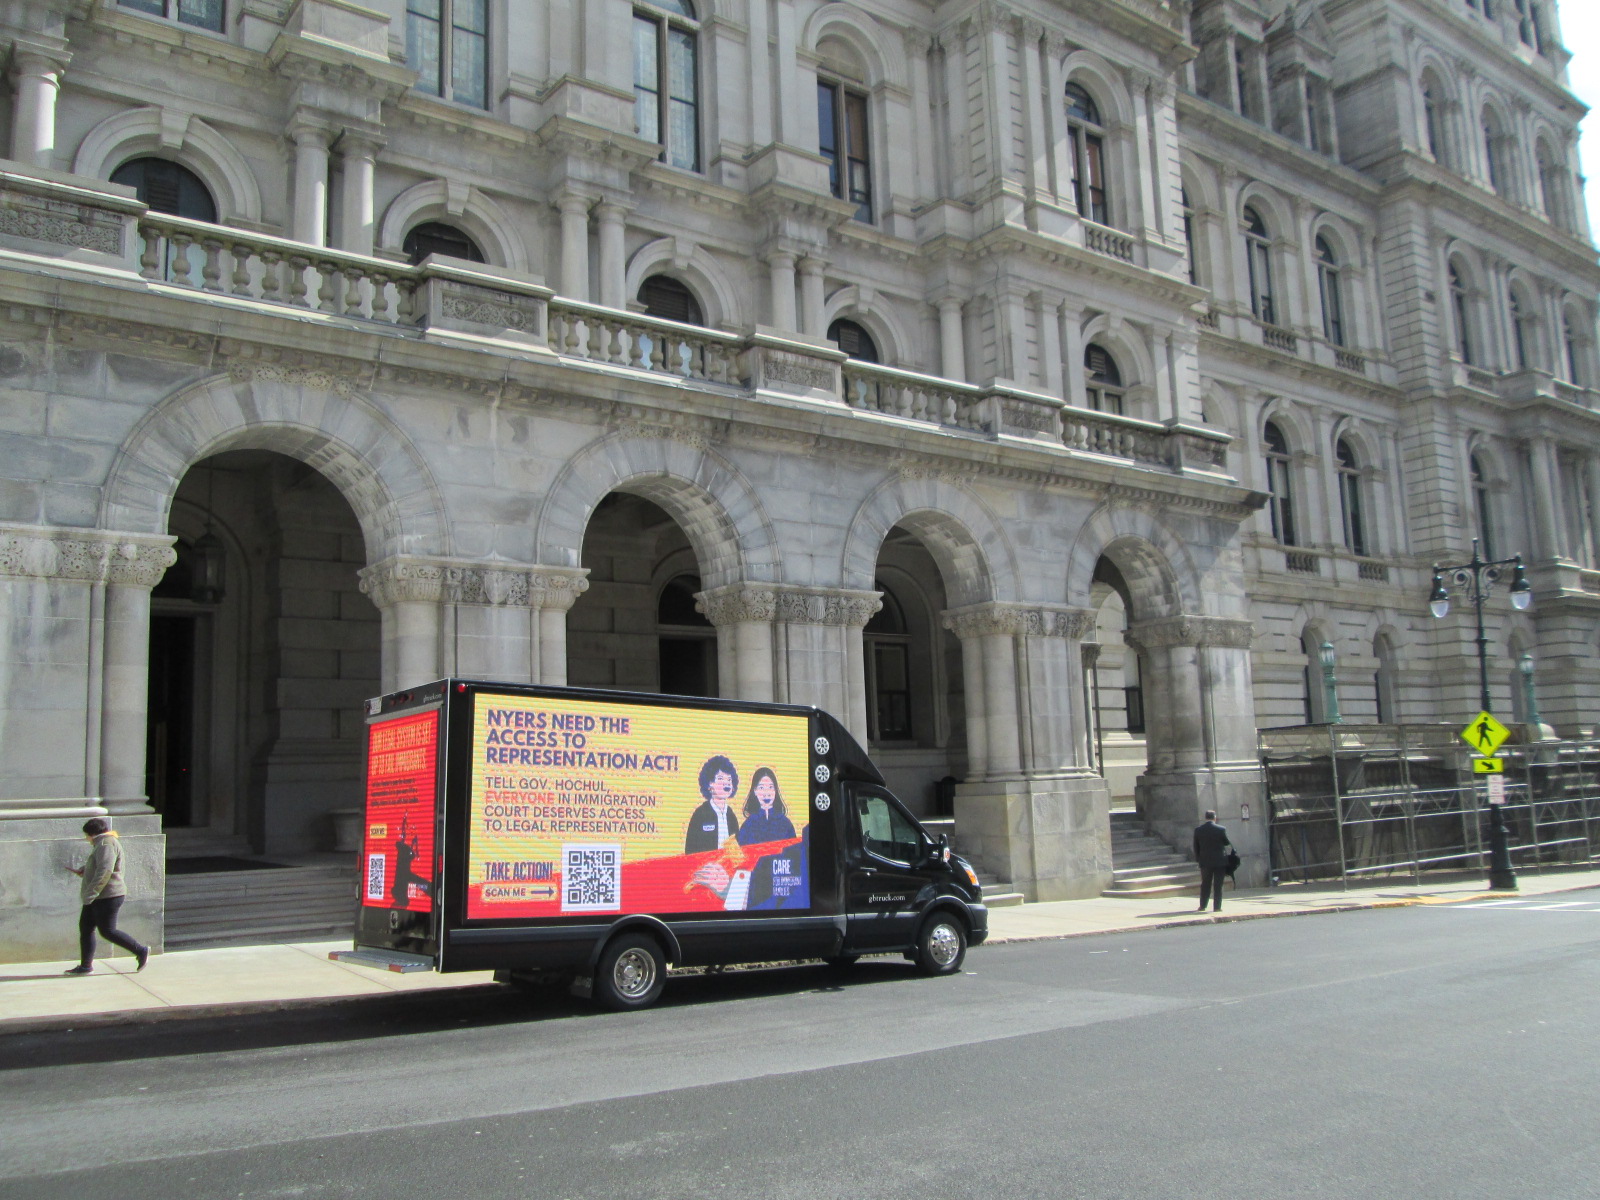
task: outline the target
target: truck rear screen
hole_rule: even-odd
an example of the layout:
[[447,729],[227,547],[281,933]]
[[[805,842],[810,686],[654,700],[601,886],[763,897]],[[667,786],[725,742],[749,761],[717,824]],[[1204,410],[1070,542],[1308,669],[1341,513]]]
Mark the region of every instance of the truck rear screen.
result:
[[439,712],[435,710],[376,722],[368,728],[366,804],[363,840],[363,906],[427,913],[433,911]]
[[481,693],[475,695],[468,832],[466,917],[470,920],[648,912],[658,914],[809,908],[809,719],[803,716]]

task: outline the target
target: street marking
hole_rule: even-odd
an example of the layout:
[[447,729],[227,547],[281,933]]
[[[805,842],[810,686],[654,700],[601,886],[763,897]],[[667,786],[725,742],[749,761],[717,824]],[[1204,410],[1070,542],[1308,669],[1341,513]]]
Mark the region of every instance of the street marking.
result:
[[1496,900],[1492,901],[1476,901],[1438,907],[1464,910],[1473,909],[1499,908],[1522,912],[1547,911],[1558,911],[1572,913],[1600,913],[1600,905],[1590,901],[1547,904],[1538,903],[1530,900]]

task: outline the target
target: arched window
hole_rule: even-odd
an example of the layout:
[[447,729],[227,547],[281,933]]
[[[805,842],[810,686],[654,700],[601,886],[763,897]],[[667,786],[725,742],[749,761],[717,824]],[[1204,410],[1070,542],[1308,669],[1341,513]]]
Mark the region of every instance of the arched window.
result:
[[862,630],[866,648],[869,736],[873,742],[913,740],[915,736],[912,713],[910,660],[911,636],[902,606],[894,594],[880,579],[873,584],[881,594],[882,606]]
[[1191,284],[1200,285],[1198,255],[1194,231],[1195,210],[1186,188],[1180,188],[1180,208],[1188,262],[1188,278]]
[[833,195],[856,204],[854,219],[869,223],[873,220],[868,104],[868,96],[839,82],[818,79],[819,151],[829,164],[830,189]]
[[431,254],[438,254],[483,264],[486,260],[479,246],[465,233],[453,226],[439,222],[425,222],[412,228],[403,239],[402,249],[409,262],[416,265]]
[[1327,340],[1338,347],[1346,345],[1342,304],[1341,274],[1335,253],[1326,238],[1318,236],[1315,242],[1319,286],[1324,334]]
[[217,221],[216,205],[206,185],[191,171],[174,161],[153,157],[140,157],[123,164],[112,173],[111,182],[134,188],[138,199],[157,212],[205,222]]
[[1373,654],[1378,663],[1374,678],[1374,685],[1376,705],[1376,718],[1379,724],[1398,724],[1398,696],[1395,653],[1391,638],[1386,634],[1380,633],[1374,641]]
[[1327,721],[1329,715],[1321,661],[1321,647],[1324,637],[1314,626],[1308,625],[1302,631],[1301,646],[1306,662],[1303,673],[1305,717],[1306,724],[1319,724]]
[[1514,365],[1519,370],[1528,369],[1534,362],[1534,336],[1533,319],[1523,301],[1518,289],[1512,288],[1509,294],[1509,318],[1512,332]]
[[188,25],[219,33],[224,31],[225,0],[119,0],[119,7],[164,18]]
[[1476,519],[1478,538],[1482,555],[1485,559],[1493,559],[1495,555],[1494,525],[1490,487],[1481,457],[1474,453],[1470,458],[1471,488]]
[[1468,365],[1476,365],[1471,329],[1471,311],[1470,294],[1463,274],[1458,264],[1452,261],[1448,269],[1448,285],[1450,296],[1455,338],[1455,350],[1461,361]]
[[830,325],[827,334],[828,339],[836,344],[842,352],[852,359],[872,363],[880,363],[878,348],[867,330],[857,323],[847,319],[837,319]]
[[407,0],[406,28],[407,64],[419,73],[416,90],[479,108],[488,108],[487,57],[488,27],[488,0]]
[[1110,224],[1104,156],[1104,127],[1098,106],[1086,90],[1078,84],[1068,83],[1065,88],[1066,119],[1073,173],[1074,200],[1081,216],[1101,224]]
[[1271,240],[1264,222],[1253,206],[1243,209],[1251,305],[1254,316],[1264,324],[1277,325],[1273,280]]
[[642,282],[638,298],[648,316],[695,325],[703,325],[704,321],[701,309],[695,297],[686,285],[671,276],[654,274]]
[[633,61],[636,134],[661,145],[660,159],[672,166],[696,171],[700,169],[700,135],[698,115],[698,21],[691,0],[653,0],[635,5],[633,28]]
[[1442,145],[1442,114],[1435,84],[1429,79],[1425,79],[1422,89],[1422,93],[1426,141],[1429,152],[1437,162],[1443,162]]
[[1510,179],[1505,162],[1506,149],[1504,135],[1499,118],[1491,108],[1485,107],[1482,113],[1481,125],[1488,178],[1491,188],[1498,194],[1505,195]]
[[1295,529],[1291,469],[1292,459],[1287,441],[1279,427],[1273,422],[1268,421],[1263,428],[1263,438],[1269,513],[1273,536],[1282,545],[1293,546],[1298,544]]
[[1347,548],[1356,555],[1366,556],[1369,552],[1362,492],[1362,473],[1354,451],[1346,439],[1340,438],[1336,443],[1335,454],[1344,542]]
[[1123,415],[1125,390],[1121,374],[1113,355],[1098,344],[1092,343],[1086,347],[1084,360],[1087,396],[1090,408],[1097,411]]
[[1562,334],[1563,346],[1563,362],[1566,380],[1575,385],[1582,386],[1583,378],[1580,368],[1580,348],[1574,320],[1571,311],[1564,311],[1563,316]]

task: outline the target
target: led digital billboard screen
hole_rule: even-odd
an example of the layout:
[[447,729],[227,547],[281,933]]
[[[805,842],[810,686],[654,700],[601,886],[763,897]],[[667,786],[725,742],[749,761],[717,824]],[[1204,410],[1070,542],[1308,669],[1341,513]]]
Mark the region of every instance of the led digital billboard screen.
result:
[[374,723],[368,729],[366,801],[363,844],[363,906],[427,913],[434,909],[435,825],[437,802],[438,711],[434,710]]
[[804,911],[810,907],[808,749],[809,719],[800,716],[479,693],[475,697],[467,839],[467,919],[767,910]]

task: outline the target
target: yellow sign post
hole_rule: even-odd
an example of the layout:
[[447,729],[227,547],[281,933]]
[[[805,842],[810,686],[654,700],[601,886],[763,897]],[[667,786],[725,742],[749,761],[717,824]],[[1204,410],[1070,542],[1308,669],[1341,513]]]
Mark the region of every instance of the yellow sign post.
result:
[[1460,737],[1480,755],[1493,756],[1509,736],[1510,730],[1487,711],[1483,711],[1468,724],[1460,733]]

